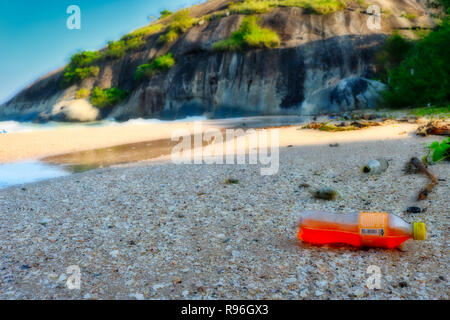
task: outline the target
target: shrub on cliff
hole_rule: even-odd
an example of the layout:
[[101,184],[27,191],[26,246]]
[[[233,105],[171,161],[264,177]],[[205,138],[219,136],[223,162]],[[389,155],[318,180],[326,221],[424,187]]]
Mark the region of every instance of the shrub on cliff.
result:
[[387,106],[398,107],[418,106],[429,104],[442,105],[450,102],[450,21],[448,16],[437,29],[415,43],[413,47],[408,51],[404,60],[396,67],[388,70],[389,88],[383,95],[384,101]]
[[446,11],[446,12],[450,14],[450,0],[438,0],[442,6],[443,6]]
[[232,2],[229,5],[229,9],[231,13],[246,14],[259,14],[269,12],[271,9],[271,4],[275,1],[271,1],[245,0],[245,1],[236,3]]
[[82,51],[84,52],[77,53],[72,56],[69,64],[68,67],[73,69],[77,68],[81,68],[88,67],[90,66],[101,58],[101,53],[98,51]]
[[285,0],[283,1],[277,1],[279,6],[294,7],[298,7],[303,8],[316,14],[329,14],[346,8],[346,0]]
[[144,38],[156,33],[163,29],[163,24],[154,24],[136,30],[122,37],[120,41],[109,41],[107,48],[103,51],[84,51],[73,55],[68,65],[64,71],[63,81],[62,85],[67,86],[80,81],[88,77],[94,77],[98,75],[99,67],[93,65],[105,59],[116,59],[121,58],[128,52],[141,49],[145,44]]
[[126,53],[126,44],[124,40],[119,40],[121,41],[109,41],[108,44],[107,49],[104,51],[103,56],[107,59],[118,59],[123,57]]
[[403,38],[398,32],[394,32],[391,36],[387,38],[386,42],[380,52],[376,53],[376,64],[378,77],[384,82],[387,82],[387,74],[388,70],[398,67],[404,59],[411,48],[412,48],[413,44],[410,40]]
[[244,19],[240,27],[237,31],[233,32],[230,38],[217,42],[213,44],[213,49],[219,51],[230,51],[243,50],[251,48],[275,48],[279,46],[281,42],[277,33],[270,29],[260,27],[258,23],[258,19],[255,15],[244,18]]
[[116,105],[123,100],[128,96],[128,92],[122,90],[117,88],[102,89],[95,87],[92,93],[91,99],[90,100],[93,105],[98,108],[104,108],[111,107]]
[[155,34],[159,32],[163,29],[164,25],[159,23],[158,24],[154,24],[144,27],[138,29],[134,31],[123,36],[121,40],[127,40],[135,38],[143,38]]
[[84,99],[89,97],[90,95],[90,90],[86,88],[83,88],[79,89],[76,93],[76,99]]
[[316,14],[328,14],[340,10],[345,9],[346,5],[346,0],[247,0],[239,2],[231,2],[229,5],[229,9],[231,13],[248,14],[260,14],[269,12],[272,8],[279,7],[297,7],[305,9]]
[[64,72],[63,77],[62,86],[65,87],[81,81],[87,78],[94,77],[98,76],[99,70],[100,70],[98,66],[90,66],[92,67],[78,68],[73,69],[69,68],[66,68]]
[[176,63],[172,53],[167,54],[159,57],[154,60],[150,63],[141,65],[137,68],[135,75],[135,80],[139,80],[145,77],[149,77],[154,75],[160,72],[166,71],[172,68]]
[[190,17],[188,9],[185,9],[173,14],[172,20],[170,24],[166,29],[166,33],[159,38],[159,42],[164,43],[169,43],[174,41],[183,33],[192,28],[196,21],[195,18]]
[[160,18],[163,19],[173,14],[171,11],[167,10],[164,10],[160,12]]

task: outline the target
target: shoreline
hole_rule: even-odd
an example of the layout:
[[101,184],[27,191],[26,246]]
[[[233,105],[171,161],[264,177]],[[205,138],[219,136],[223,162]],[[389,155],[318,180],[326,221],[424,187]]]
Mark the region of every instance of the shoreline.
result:
[[[98,149],[111,148],[134,144],[143,144],[167,140],[170,141],[172,134],[178,130],[187,130],[193,135],[195,122],[168,122],[166,123],[138,124],[122,126],[86,127],[65,127],[27,132],[11,133],[0,135],[0,163],[10,163],[22,161],[37,160],[80,152],[94,151]],[[299,117],[251,117],[245,118],[200,121],[203,132],[209,129],[216,129],[221,130],[239,128],[246,130],[251,128],[272,130],[277,128],[280,133],[280,147],[291,145],[296,146],[326,143],[333,138],[337,142],[394,138],[398,138],[399,133],[410,134],[416,129],[417,125],[404,123],[382,124],[382,126],[347,132],[323,132],[308,129],[296,130],[305,122],[301,122]]]

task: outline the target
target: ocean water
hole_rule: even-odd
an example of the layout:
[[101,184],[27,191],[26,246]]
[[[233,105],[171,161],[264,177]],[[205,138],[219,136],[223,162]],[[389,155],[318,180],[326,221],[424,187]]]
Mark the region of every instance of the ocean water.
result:
[[109,119],[87,123],[70,123],[50,122],[41,124],[28,122],[8,121],[0,121],[0,135],[4,134],[13,133],[30,132],[34,131],[54,129],[56,128],[85,127],[120,126],[139,125],[144,125],[161,123],[180,122],[206,121],[207,117],[203,116],[192,116],[183,119],[175,120],[144,119],[141,118],[129,120],[124,122],[118,122],[113,119]]
[[47,164],[36,161],[27,161],[25,162],[18,162],[14,163],[0,164],[0,189],[11,186],[30,183],[65,176],[71,173],[60,166]]
[[[85,163],[81,163],[76,166],[68,166],[54,165],[37,161],[27,161],[25,162],[8,163],[4,164],[0,163],[0,189],[12,186],[30,183],[59,177],[82,171],[77,169],[80,165],[83,168],[87,167]],[[90,123],[65,123],[51,122],[39,124],[29,122],[7,121],[0,121],[0,138],[4,135],[15,133],[29,132],[59,128],[82,127],[122,126],[141,125],[146,125],[160,123],[203,121],[208,119],[202,116],[188,117],[184,119],[169,121],[154,119],[134,119],[124,122],[118,122],[113,119],[109,119]]]

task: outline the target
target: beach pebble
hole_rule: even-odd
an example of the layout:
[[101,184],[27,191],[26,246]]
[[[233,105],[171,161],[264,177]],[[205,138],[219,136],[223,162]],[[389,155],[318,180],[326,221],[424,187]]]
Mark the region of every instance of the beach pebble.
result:
[[61,274],[58,279],[59,282],[62,282],[66,280],[67,279],[67,275],[65,274]]
[[40,224],[45,226],[46,225],[52,221],[50,218],[42,218],[44,219],[40,220],[39,224],[40,222]]
[[134,296],[136,300],[144,300],[144,295],[140,293],[135,293],[137,294],[132,295],[133,298]]
[[315,296],[318,297],[322,296],[324,293],[324,291],[320,290],[316,290],[315,292]]
[[152,286],[152,288],[155,292],[156,291],[167,286],[166,284],[156,284]]
[[116,258],[117,258],[117,257],[119,254],[119,250],[114,250],[110,252],[111,257]]
[[408,207],[406,211],[408,213],[418,213],[422,212],[422,209],[420,207],[416,207],[414,206],[412,207]]
[[324,187],[313,192],[313,196],[318,199],[329,200],[335,200],[339,195],[338,191],[335,190],[335,189],[328,187]]

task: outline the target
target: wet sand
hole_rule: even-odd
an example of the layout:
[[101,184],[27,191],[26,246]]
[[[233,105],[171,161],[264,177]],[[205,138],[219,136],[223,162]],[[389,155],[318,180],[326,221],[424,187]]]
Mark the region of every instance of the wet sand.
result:
[[[92,168],[154,159],[169,160],[172,148],[178,143],[171,140],[172,134],[178,130],[184,130],[193,136],[195,127],[193,122],[176,122],[155,124],[121,126],[95,127],[60,128],[31,132],[6,134],[0,136],[0,163],[5,163],[31,159],[43,160],[52,164],[57,163],[68,164],[81,167],[74,167],[74,171],[84,171],[83,167]],[[301,125],[294,125],[298,118],[255,117],[250,119],[210,120],[201,122],[203,132],[209,129],[216,129],[222,132],[227,128],[241,128],[245,130],[252,128],[260,129],[266,127],[270,130],[279,130],[279,147],[314,145],[360,141],[370,141],[384,139],[405,139],[409,135],[413,134],[418,125],[406,123],[389,123],[382,126],[347,132],[325,132],[307,129],[301,129]]]
[[[0,163],[42,158],[62,154],[87,150],[106,148],[114,146],[170,139],[174,130],[188,130],[193,134],[194,122],[163,122],[159,123],[97,127],[64,127],[38,131],[17,133],[0,134]],[[213,128],[217,129],[241,127],[245,128],[250,127],[255,128],[285,125],[302,122],[302,118],[294,116],[275,116],[271,117],[259,117],[228,119],[208,120],[201,122],[204,130]]]

